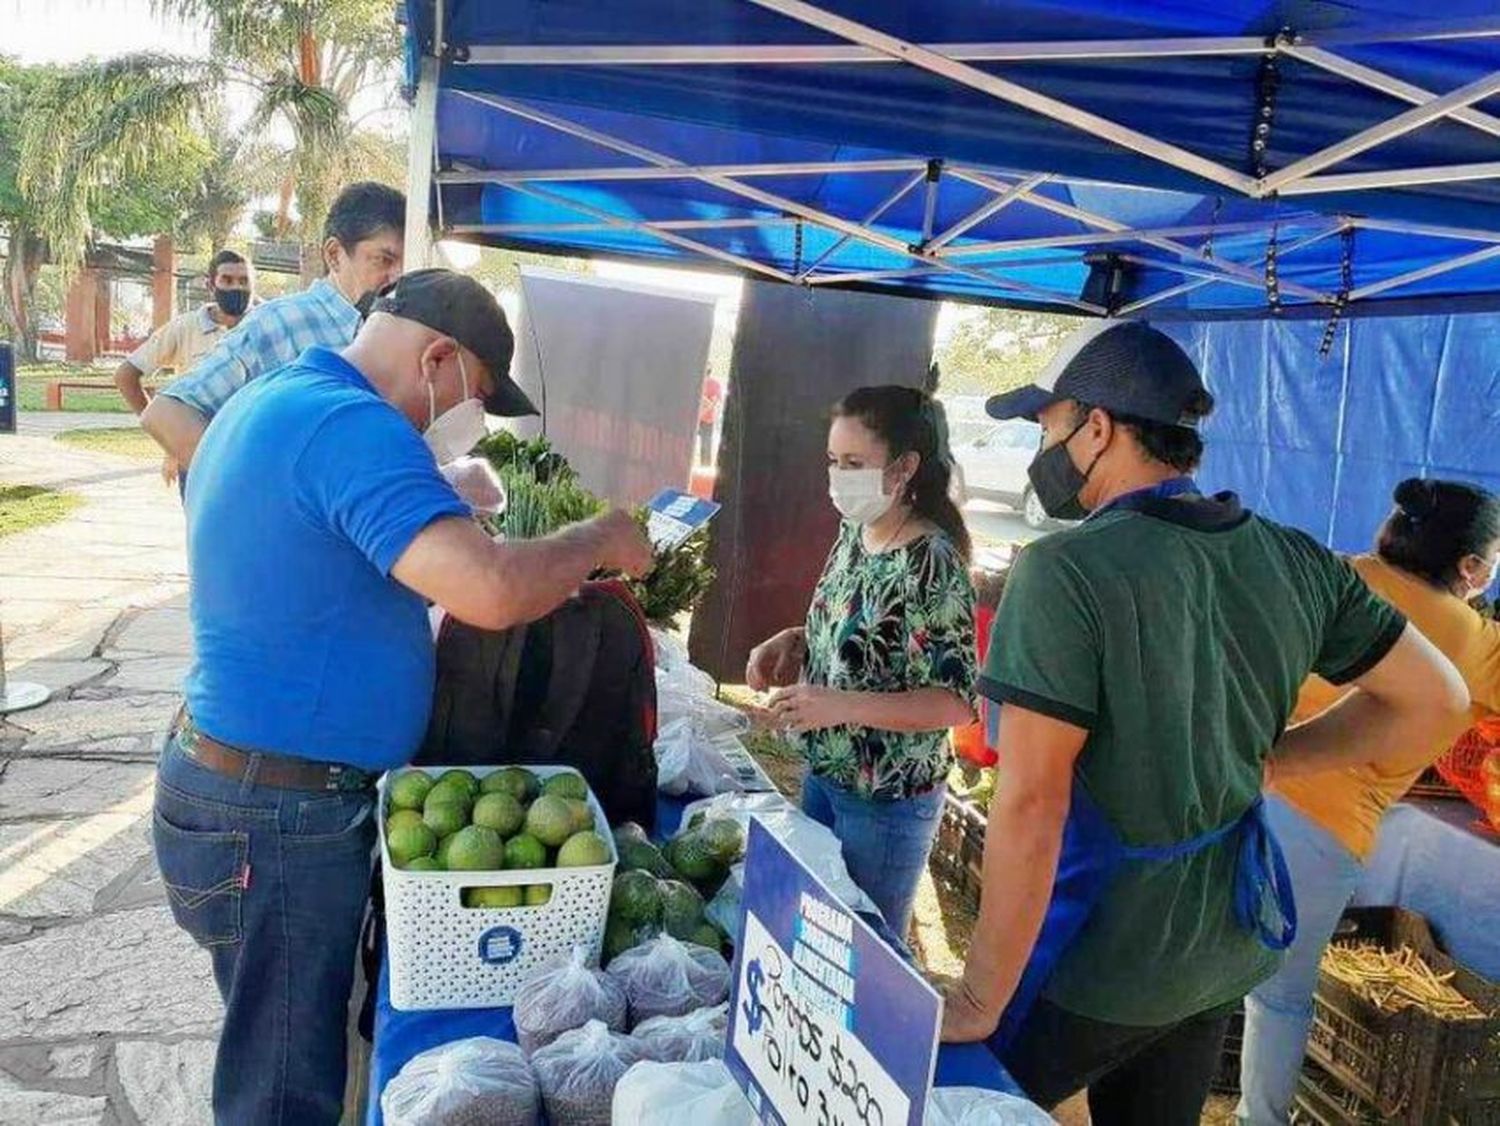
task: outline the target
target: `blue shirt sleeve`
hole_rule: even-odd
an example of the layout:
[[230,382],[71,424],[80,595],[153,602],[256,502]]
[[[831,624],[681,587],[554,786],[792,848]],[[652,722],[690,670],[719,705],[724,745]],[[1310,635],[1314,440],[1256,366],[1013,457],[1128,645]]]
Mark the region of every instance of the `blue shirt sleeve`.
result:
[[235,330],[231,332],[186,375],[163,388],[160,393],[192,407],[209,420],[251,379],[296,358],[298,351],[295,335],[287,331],[273,301],[250,311]]
[[294,469],[300,507],[311,520],[354,545],[382,575],[386,576],[417,535],[435,520],[450,516],[469,517],[473,512],[440,473],[431,453],[415,429],[393,408],[379,401],[348,404],[331,413],[305,446]]

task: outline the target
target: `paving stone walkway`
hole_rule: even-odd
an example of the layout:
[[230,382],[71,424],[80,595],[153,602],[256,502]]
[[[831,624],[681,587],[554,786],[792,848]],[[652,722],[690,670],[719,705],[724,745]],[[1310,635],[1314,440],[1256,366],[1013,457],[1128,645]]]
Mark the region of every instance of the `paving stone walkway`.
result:
[[87,502],[63,522],[0,539],[0,627],[10,679],[43,682],[55,693],[48,705],[0,719],[0,1124],[93,1123],[158,1126],[209,1122],[209,1085],[220,1010],[206,955],[173,926],[152,857],[149,833],[153,768],[190,657],[182,515],[175,492],[163,486],[155,465],[66,447],[39,434],[62,425],[60,415],[50,427],[24,426],[22,436],[0,436],[0,483],[44,484],[80,495]]

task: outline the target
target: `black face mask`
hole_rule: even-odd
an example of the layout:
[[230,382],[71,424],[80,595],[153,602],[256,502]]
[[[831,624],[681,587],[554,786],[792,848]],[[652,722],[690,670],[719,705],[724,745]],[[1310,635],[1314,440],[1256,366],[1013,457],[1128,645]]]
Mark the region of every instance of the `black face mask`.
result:
[[244,289],[224,289],[214,288],[214,295],[215,302],[221,311],[227,316],[236,318],[242,316],[248,307],[250,292]]
[[1038,501],[1051,519],[1072,521],[1083,519],[1089,513],[1079,499],[1079,494],[1091,475],[1094,464],[1085,472],[1080,471],[1073,462],[1067,450],[1068,443],[1087,424],[1085,419],[1064,440],[1040,451],[1028,467],[1028,476]]

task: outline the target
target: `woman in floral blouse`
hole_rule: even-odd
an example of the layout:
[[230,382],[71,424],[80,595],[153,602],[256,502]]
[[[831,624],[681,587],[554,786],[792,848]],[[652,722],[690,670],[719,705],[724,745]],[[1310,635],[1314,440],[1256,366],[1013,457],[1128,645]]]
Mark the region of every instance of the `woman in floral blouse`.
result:
[[851,875],[880,908],[888,924],[904,939],[917,884],[930,852],[953,759],[948,730],[973,721],[975,668],[974,595],[967,568],[971,539],[949,493],[951,471],[939,410],[927,394],[910,387],[888,386],[857,389],[835,407],[828,443],[830,498],[845,520],[812,599],[805,626],[782,631],[753,650],[746,679],[754,691],[773,689],[770,707],[780,724],[799,735],[808,766],[802,808],[837,834]]

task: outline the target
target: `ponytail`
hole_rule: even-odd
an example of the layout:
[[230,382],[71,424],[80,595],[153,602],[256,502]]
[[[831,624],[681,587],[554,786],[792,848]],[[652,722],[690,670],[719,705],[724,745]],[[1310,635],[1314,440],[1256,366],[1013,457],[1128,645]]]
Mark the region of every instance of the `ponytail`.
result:
[[972,540],[962,515],[951,496],[952,460],[949,450],[946,419],[942,406],[924,391],[906,386],[889,385],[859,388],[840,401],[833,410],[834,417],[851,417],[861,422],[886,445],[893,460],[911,451],[918,455],[918,469],[908,485],[907,499],[916,513],[936,526],[950,539],[966,565],[972,557]]

